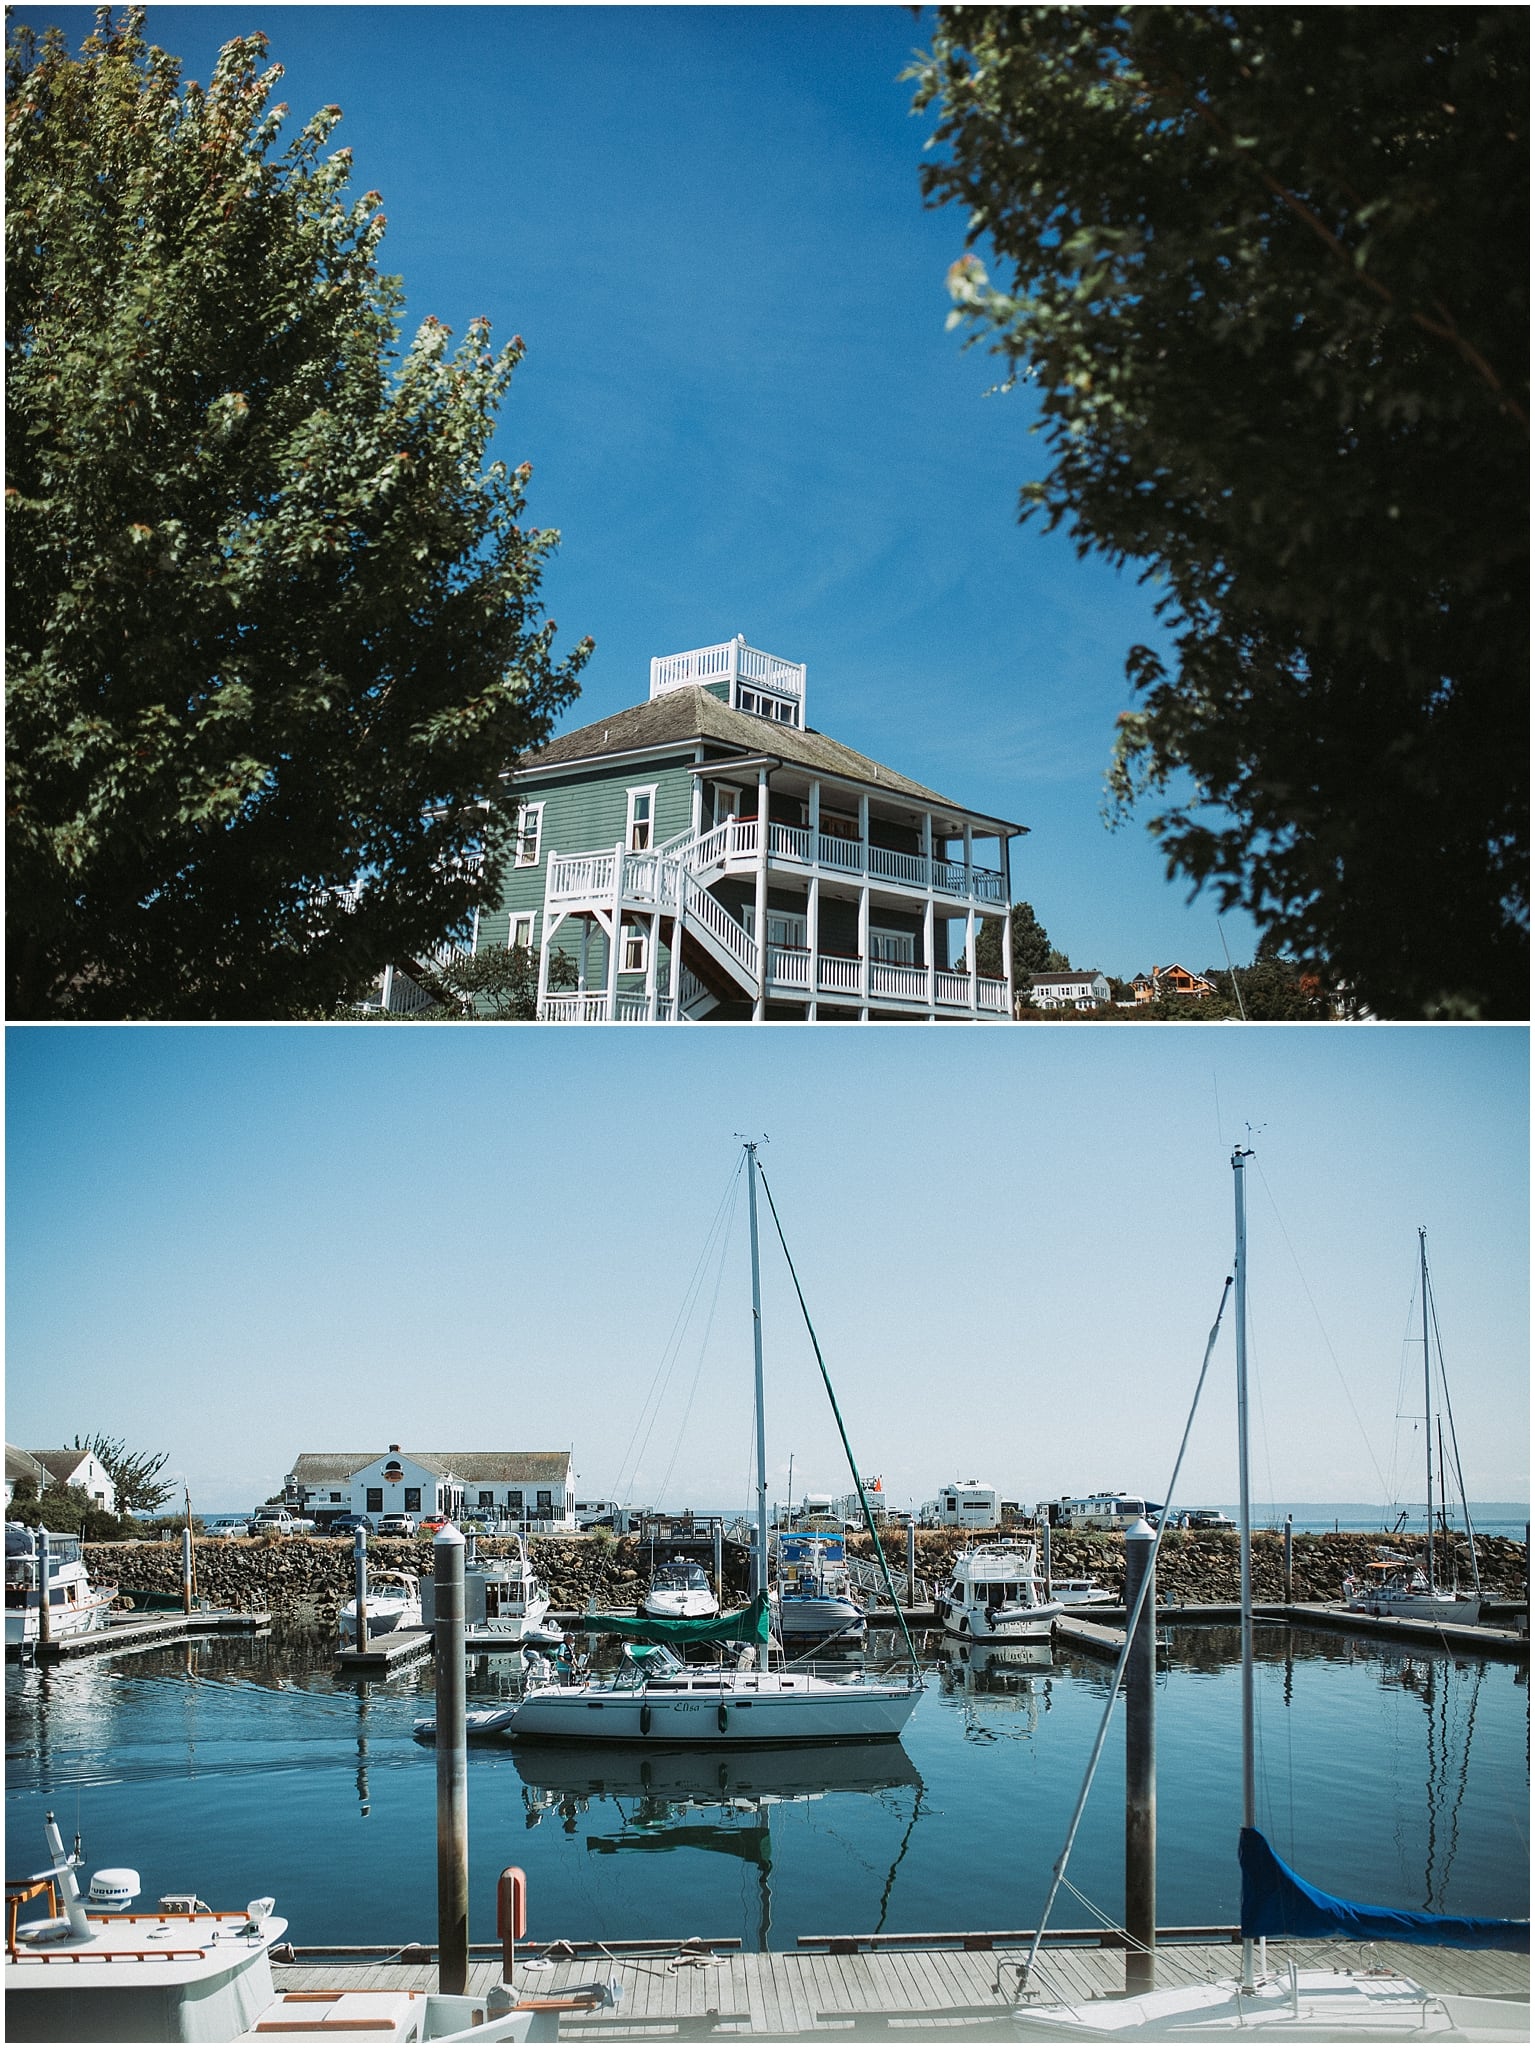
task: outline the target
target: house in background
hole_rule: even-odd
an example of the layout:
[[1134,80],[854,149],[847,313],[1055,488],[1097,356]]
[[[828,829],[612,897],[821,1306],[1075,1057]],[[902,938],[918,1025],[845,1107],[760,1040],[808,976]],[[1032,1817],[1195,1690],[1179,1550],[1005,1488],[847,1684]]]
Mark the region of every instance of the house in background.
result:
[[[1013,1008],[1009,948],[1002,980],[976,973],[976,940],[984,919],[1003,920],[1010,904],[1009,842],[1026,828],[969,809],[806,725],[806,669],[736,640],[652,661],[649,699],[556,739],[514,772],[521,803],[518,847],[497,910],[479,914],[474,947],[522,946],[539,956],[539,1016],[573,1022],[703,1019],[1009,1019]],[[413,983],[387,976],[384,1007],[405,1008],[416,998]]]
[[1036,1009],[1070,1008],[1087,1011],[1109,1003],[1111,991],[1106,977],[1100,971],[1082,972],[1067,970],[1059,972],[1031,975],[1032,1001]]
[[[77,1448],[24,1452],[6,1446],[6,1500],[11,1500],[16,1479],[25,1476],[35,1478],[40,1493],[51,1487],[77,1487],[88,1495],[94,1506],[108,1513],[116,1511],[115,1482],[93,1453]],[[13,1460],[19,1461],[13,1474]]]
[[1130,984],[1134,1001],[1142,1004],[1171,997],[1180,997],[1200,1000],[1213,996],[1216,992],[1214,982],[1177,964],[1160,967],[1154,965],[1149,975],[1138,974]]
[[342,1513],[458,1517],[482,1512],[544,1530],[575,1528],[573,1456],[567,1452],[506,1452],[404,1453],[398,1444],[381,1453],[303,1453],[284,1480],[284,1504],[324,1525]]

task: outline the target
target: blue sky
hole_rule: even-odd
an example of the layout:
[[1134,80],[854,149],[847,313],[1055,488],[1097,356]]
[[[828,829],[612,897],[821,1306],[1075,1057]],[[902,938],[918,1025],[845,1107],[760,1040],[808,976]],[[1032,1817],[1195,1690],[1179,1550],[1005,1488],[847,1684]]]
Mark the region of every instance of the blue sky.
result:
[[[460,332],[476,313],[529,344],[496,443],[502,458],[535,464],[528,516],[565,536],[544,588],[565,648],[589,632],[598,644],[572,724],[644,699],[650,658],[734,636],[807,665],[810,722],[974,808],[1032,828],[1015,852],[1014,883],[1073,962],[1128,977],[1158,961],[1202,967],[1222,959],[1213,903],[1171,883],[1142,822],[1109,833],[1101,820],[1102,782],[1131,644],[1156,637],[1147,590],[1015,521],[1018,487],[1039,469],[1026,396],[986,396],[1000,365],[946,330],[945,268],[963,250],[963,219],[922,208],[917,176],[929,123],[914,118],[900,73],[925,38],[924,18],[898,7],[293,7],[261,3],[243,7],[149,7],[149,34],[205,82],[218,46],[231,35],[265,29],[296,124],[331,101],[345,110],[333,144],[354,150],[355,191],[380,190],[389,222],[382,261],[407,281],[410,325],[433,313]],[[88,9],[22,7],[18,19],[88,33]],[[1224,920],[1233,957],[1251,957],[1253,927],[1238,913]]]
[[[719,1270],[699,1259],[737,1163],[736,1132],[767,1133],[766,1167],[859,1457],[900,1505],[973,1475],[1025,1500],[1116,1485],[1160,1498],[1231,1252],[1230,1147],[1250,1126],[1255,1495],[1288,1500],[1421,1500],[1420,1352],[1412,1341],[1418,1225],[1426,1225],[1457,1429],[1472,1498],[1528,1498],[1528,1041],[1523,1029],[1151,1027],[1131,1033],[756,1029],[552,1032],[474,1027],[32,1029],[7,1031],[7,1440],[42,1449],[100,1429],[168,1456],[208,1512],[254,1505],[306,1449],[573,1449],[583,1490],[623,1490],[677,1507],[744,1504],[749,1480],[751,1357],[744,1210],[739,1202]],[[839,1487],[843,1476],[831,1421],[777,1254],[764,1256],[771,1488]],[[1187,1498],[1234,1497],[1230,1341],[1193,1439]],[[660,1379],[662,1416],[639,1458],[636,1428]],[[678,1325],[695,1274],[700,1306]]]

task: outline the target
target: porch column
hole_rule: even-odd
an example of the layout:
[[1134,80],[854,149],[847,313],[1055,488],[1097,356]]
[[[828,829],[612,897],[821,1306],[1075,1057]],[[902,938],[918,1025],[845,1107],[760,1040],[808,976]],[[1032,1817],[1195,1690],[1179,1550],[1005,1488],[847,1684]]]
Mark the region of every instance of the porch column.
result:
[[[691,778],[692,786],[690,813],[690,828],[695,837],[700,830],[702,815],[702,790],[703,778],[695,773]],[[705,757],[703,747],[698,745],[695,749],[695,765],[702,763]]]
[[1000,862],[1002,874],[1002,896],[1004,907],[1003,940],[1003,957],[1007,1014],[1010,1020],[1016,1018],[1013,953],[1011,942],[1011,918],[1013,909],[1010,878],[1010,844],[1008,835],[999,833]]
[[867,1021],[871,978],[869,952],[869,887],[866,875],[860,886],[858,918],[858,940],[860,960],[861,1021]]
[[652,912],[649,921],[649,941],[647,947],[646,979],[645,984],[647,1021],[653,1022],[657,1020],[658,1010],[658,989],[657,978],[660,929],[660,914],[658,909]]
[[588,980],[589,945],[593,919],[589,913],[582,913],[580,920],[581,930],[578,972],[578,990],[583,995],[587,992]]
[[[548,988],[549,951],[551,932],[551,922],[548,905],[548,875],[552,873],[553,856],[552,849],[546,875],[546,895],[543,916],[538,928],[540,934],[538,975],[536,997],[536,1016],[543,1017]],[[511,936],[511,928],[509,923],[509,944]]]
[[610,1023],[616,1019],[619,962],[621,951],[623,918],[622,909],[625,851],[623,843],[619,842],[615,847],[615,860],[612,905],[612,930],[610,939],[607,982],[607,1019]]
[[922,819],[921,847],[924,864],[924,879],[930,893],[933,885],[932,863],[933,859],[933,843],[932,816],[930,812],[924,812]]
[[392,965],[386,965],[383,971],[380,1001],[381,1010],[387,1014],[390,1009],[393,986],[394,970]]
[[[819,985],[819,870],[812,869],[807,896],[807,946],[810,956],[808,970],[810,979],[807,1014],[810,1022],[817,1019],[817,1000]],[[819,784],[812,784],[812,818],[818,813],[817,797]],[[814,836],[812,840],[813,858],[815,842]]]
[[[976,944],[978,924],[973,902],[966,912],[966,955],[969,983],[969,1005],[972,1018],[978,1015],[978,1002]],[[967,871],[969,849],[967,833]]]
[[973,897],[973,886],[971,874],[973,855],[973,838],[971,824],[967,821],[964,826],[963,843],[964,852],[965,884],[967,897]]
[[680,1021],[681,1014],[680,991],[682,962],[681,957],[681,898],[672,921],[671,951],[669,961],[669,991],[672,1021]]
[[935,937],[935,903],[930,885],[924,909],[923,944],[927,978],[927,1002],[930,1022],[936,1020],[936,972],[934,947]]
[[812,865],[819,866],[819,849],[821,785],[819,779],[812,779],[809,789],[807,821],[810,838],[809,854]]
[[769,820],[768,770],[764,767],[758,769],[757,830],[755,892],[755,931],[758,947],[758,983],[753,1012],[753,1021],[764,1021],[766,1004],[767,958],[767,892]]

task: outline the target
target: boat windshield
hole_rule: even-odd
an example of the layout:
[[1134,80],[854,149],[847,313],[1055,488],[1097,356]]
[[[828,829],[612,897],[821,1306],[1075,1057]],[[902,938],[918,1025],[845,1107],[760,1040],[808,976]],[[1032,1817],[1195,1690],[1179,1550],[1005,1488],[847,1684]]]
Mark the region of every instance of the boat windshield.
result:
[[[6,1560],[28,1560],[36,1557],[36,1532],[24,1525],[8,1523],[6,1527]],[[49,1532],[48,1541],[50,1560],[53,1566],[76,1563],[81,1559],[81,1539],[77,1536]]]
[[674,1563],[660,1569],[656,1574],[653,1583],[655,1590],[686,1591],[708,1591],[708,1583],[705,1573],[699,1565],[687,1563]]

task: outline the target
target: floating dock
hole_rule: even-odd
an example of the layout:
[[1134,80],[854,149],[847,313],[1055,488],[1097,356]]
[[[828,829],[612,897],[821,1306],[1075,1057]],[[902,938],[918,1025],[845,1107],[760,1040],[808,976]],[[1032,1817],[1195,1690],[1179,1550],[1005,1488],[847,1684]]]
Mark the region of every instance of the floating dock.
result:
[[[1527,1631],[1501,1626],[1371,1616],[1326,1603],[1270,1604],[1255,1605],[1254,1622],[1320,1628],[1365,1635],[1424,1648],[1456,1648],[1519,1661],[1528,1661],[1530,1645]],[[1055,1640],[1117,1656],[1123,1645],[1124,1608],[1104,1605],[1085,1610],[1098,1618],[1090,1625],[1070,1610],[1056,1621]],[[1233,1604],[1170,1605],[1159,1603],[1155,1613],[1158,1629],[1187,1625],[1240,1624],[1240,1608]]]
[[173,1611],[110,1618],[105,1628],[56,1637],[47,1643],[33,1642],[24,1653],[42,1665],[81,1656],[155,1647],[167,1642],[207,1634],[259,1634],[271,1627],[270,1613],[220,1609],[194,1610],[190,1613]]
[[[601,1980],[619,1988],[617,2007],[560,2014],[558,2039],[635,2041],[709,2037],[796,2039],[834,2035],[846,2040],[931,2039],[1017,2039],[1009,2019],[1031,1934],[1009,1932],[902,1936],[804,1936],[797,1950],[745,1953],[736,1940],[659,1943],[560,1943],[520,1946],[516,1985],[521,1997],[557,1998]],[[277,1991],[437,1989],[434,1951],[411,1947],[369,1953],[295,1950],[293,1962],[273,1961]],[[1376,1966],[1400,1971],[1434,1992],[1528,2001],[1530,1965],[1526,1956],[1376,1944],[1371,1955]],[[1123,1936],[1064,1930],[1046,1937],[1033,1982],[1042,1997],[1075,2000],[1124,1992]],[[1240,1953],[1235,1929],[1165,1930],[1158,1934],[1157,1983],[1166,1987],[1235,1973]],[[1268,1948],[1271,1970],[1292,1955],[1299,1966],[1332,1969],[1359,1953],[1328,1942],[1299,1942]],[[500,1982],[500,1949],[472,1947],[466,1990],[478,1999]]]
[[368,1674],[386,1674],[430,1652],[433,1638],[428,1630],[391,1630],[370,1638],[367,1648],[339,1648],[336,1653],[337,1664],[345,1672]]

